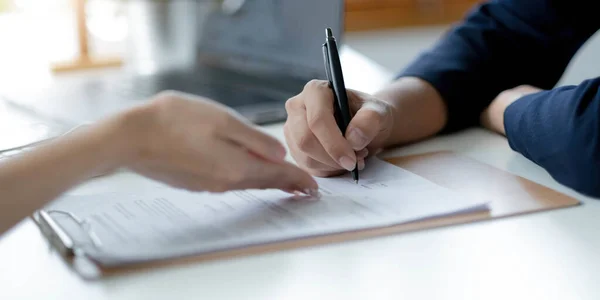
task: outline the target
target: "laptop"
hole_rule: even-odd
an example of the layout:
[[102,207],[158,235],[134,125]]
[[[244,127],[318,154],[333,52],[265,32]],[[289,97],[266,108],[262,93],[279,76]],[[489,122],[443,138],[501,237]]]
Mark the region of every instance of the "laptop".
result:
[[33,111],[47,118],[71,125],[94,121],[145,101],[153,95],[164,90],[175,90],[209,98],[227,105],[255,124],[265,124],[283,121],[287,117],[284,106],[286,100],[301,92],[307,81],[316,78],[325,78],[321,46],[324,40],[325,28],[330,26],[340,41],[343,30],[343,0],[244,0],[240,4],[235,14],[214,9],[199,27],[195,50],[197,54],[194,63],[184,68],[164,68],[149,74],[122,72],[108,75],[77,77],[61,76],[45,87],[33,86],[27,88],[3,89],[0,96],[13,103]]

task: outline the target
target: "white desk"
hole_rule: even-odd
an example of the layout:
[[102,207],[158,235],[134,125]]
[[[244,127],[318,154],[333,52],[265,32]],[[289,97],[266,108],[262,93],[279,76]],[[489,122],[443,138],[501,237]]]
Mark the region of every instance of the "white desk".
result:
[[[557,184],[542,169],[510,150],[505,139],[482,130],[471,130],[451,136],[438,138],[384,154],[392,155],[443,150],[450,150],[522,176],[576,197],[584,202],[583,206],[516,217],[360,241],[168,268],[110,278],[95,282],[85,282],[71,271],[56,254],[51,252],[32,221],[26,220],[0,239],[0,299],[288,299],[561,299],[600,299],[600,233],[600,201],[582,197]],[[346,51],[343,57],[348,86],[374,92],[391,75],[353,51]],[[72,191],[79,194],[143,188],[155,184],[130,173],[122,173],[93,181]],[[281,124],[265,127],[265,131],[282,138]]]

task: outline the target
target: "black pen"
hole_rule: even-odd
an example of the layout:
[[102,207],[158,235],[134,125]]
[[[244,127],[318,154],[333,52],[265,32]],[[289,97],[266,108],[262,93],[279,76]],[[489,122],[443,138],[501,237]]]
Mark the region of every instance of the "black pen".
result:
[[[326,40],[323,46],[323,51],[326,75],[329,82],[329,86],[333,89],[335,114],[336,120],[339,128],[344,136],[351,119],[350,109],[342,72],[337,45],[334,37],[331,28],[326,28]],[[352,174],[355,183],[358,183],[358,164],[356,164]]]

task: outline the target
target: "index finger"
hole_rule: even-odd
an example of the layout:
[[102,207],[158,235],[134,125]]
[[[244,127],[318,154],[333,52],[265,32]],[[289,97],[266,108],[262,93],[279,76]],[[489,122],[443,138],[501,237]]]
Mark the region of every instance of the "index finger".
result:
[[246,173],[246,180],[242,180],[236,188],[245,189],[276,189],[298,191],[313,195],[318,192],[318,185],[314,178],[294,164],[288,162],[276,163],[256,159],[251,161],[247,162]]
[[336,122],[334,114],[334,99],[332,90],[330,89],[327,81],[317,81],[313,80],[307,84],[304,90],[305,98],[306,115],[308,126],[330,157],[345,169],[350,171],[354,169],[356,164],[356,156],[354,151],[349,143],[344,137]]

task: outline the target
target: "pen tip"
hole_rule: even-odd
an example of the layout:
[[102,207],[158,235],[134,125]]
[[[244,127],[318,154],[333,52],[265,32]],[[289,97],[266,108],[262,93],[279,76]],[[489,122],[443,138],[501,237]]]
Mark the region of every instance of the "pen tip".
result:
[[333,33],[331,29],[332,28],[327,27],[329,28],[326,28],[326,37],[329,38],[333,37]]
[[358,184],[358,180],[354,180],[355,184]]

